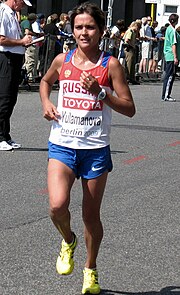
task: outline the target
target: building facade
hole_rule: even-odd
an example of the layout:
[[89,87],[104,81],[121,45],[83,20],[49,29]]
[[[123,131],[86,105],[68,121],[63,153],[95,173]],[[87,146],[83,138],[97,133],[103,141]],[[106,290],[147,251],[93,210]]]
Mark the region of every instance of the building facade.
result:
[[180,0],[161,0],[158,4],[157,2],[156,17],[156,18],[159,24],[159,28],[160,27],[168,23],[169,16],[173,13],[175,13],[179,15],[180,17]]
[[[126,23],[126,25],[128,25],[134,20],[150,14],[151,10],[150,4],[146,4],[144,0],[114,0],[113,8],[112,23],[113,23],[118,19],[124,19]],[[28,11],[24,11],[23,13],[28,13],[32,12],[39,13],[44,13],[46,17],[53,13],[61,14],[63,12],[67,12],[77,5],[78,5],[86,1],[81,0],[73,0],[69,1],[65,0],[43,0],[45,1],[37,0],[31,0],[33,6],[28,8]],[[103,10],[106,11],[108,10],[108,6],[109,0],[92,0],[94,1],[89,1],[98,4],[101,8],[103,2]]]

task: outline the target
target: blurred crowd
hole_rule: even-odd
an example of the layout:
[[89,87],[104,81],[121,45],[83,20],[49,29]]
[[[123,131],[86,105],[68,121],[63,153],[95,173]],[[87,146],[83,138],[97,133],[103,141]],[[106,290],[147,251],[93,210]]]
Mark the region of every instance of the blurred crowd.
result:
[[[159,28],[157,20],[152,20],[151,16],[146,16],[131,22],[127,28],[125,25],[125,21],[122,19],[117,20],[116,24],[110,28],[105,31],[103,41],[102,39],[101,47],[106,50],[109,50],[114,56],[118,58],[121,63],[125,68],[127,78],[128,82],[134,84],[134,85],[139,84],[137,77],[143,75],[143,74],[163,72],[165,66],[164,61],[163,49],[164,47],[165,33],[169,23],[163,24],[165,25]],[[179,35],[180,33],[180,27],[177,27],[176,30]]]
[[[125,25],[125,21],[122,19],[118,19],[115,24],[110,27],[105,29],[103,37],[100,44],[101,49],[110,52],[113,56],[117,57],[125,69],[128,82],[134,85],[139,84],[139,80],[137,77],[143,74],[163,72],[164,68],[163,48],[164,46],[165,33],[169,23],[163,24],[165,25],[159,28],[157,20],[152,20],[151,16],[146,16],[131,22],[128,27]],[[62,13],[59,15],[55,13],[47,17],[42,13],[31,13],[27,16],[18,15],[19,20],[23,35],[27,34],[31,34],[33,38],[33,44],[26,48],[24,65],[23,67],[26,72],[29,83],[38,81],[43,76],[50,66],[53,60],[57,54],[68,51],[76,47],[76,44],[72,32],[70,22],[71,10],[67,13]],[[176,30],[180,35],[180,26]]]
[[70,18],[71,10],[67,13],[62,13],[59,15],[55,13],[47,17],[47,19],[43,13],[34,14],[36,13],[31,13],[26,16],[19,16],[19,20],[21,29],[23,35],[32,35],[33,40],[31,45],[26,48],[25,59],[23,67],[26,71],[29,83],[35,82],[41,78],[50,66],[56,55],[62,52],[66,52],[75,47],[75,41],[73,37],[70,22]]

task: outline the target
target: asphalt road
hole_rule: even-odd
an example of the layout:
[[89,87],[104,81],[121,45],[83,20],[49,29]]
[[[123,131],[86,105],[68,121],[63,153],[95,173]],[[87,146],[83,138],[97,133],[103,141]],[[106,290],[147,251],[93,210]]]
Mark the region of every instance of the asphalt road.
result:
[[[162,83],[149,83],[138,86],[131,86],[137,112],[133,119],[127,118],[114,112],[112,121],[111,146],[114,168],[109,177],[102,206],[102,219],[104,226],[104,237],[98,259],[99,279],[103,294],[108,295],[122,294],[131,295],[180,295],[180,207],[179,202],[180,190],[180,84],[177,80],[173,88],[173,96],[177,99],[176,103],[163,102],[160,100]],[[48,200],[46,179],[47,161],[47,143],[50,127],[50,123],[43,119],[38,92],[26,92],[22,91],[12,117],[12,137],[23,145],[23,149],[12,152],[0,152],[0,295],[77,295],[81,294],[82,282],[82,271],[85,259],[85,246],[83,238],[83,226],[81,216],[81,206],[82,196],[80,181],[75,182],[72,192],[71,208],[72,216],[72,227],[78,237],[79,242],[75,255],[75,269],[72,275],[65,277],[57,275],[55,268],[56,259],[60,246],[61,238],[48,217]],[[56,100],[57,92],[53,91],[52,99]]]

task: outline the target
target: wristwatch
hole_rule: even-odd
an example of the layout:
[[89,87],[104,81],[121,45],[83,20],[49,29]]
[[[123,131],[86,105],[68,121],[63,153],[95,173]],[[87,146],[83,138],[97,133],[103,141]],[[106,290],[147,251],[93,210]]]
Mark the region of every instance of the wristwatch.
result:
[[98,95],[97,98],[97,100],[104,100],[107,94],[105,89],[101,88],[101,90]]

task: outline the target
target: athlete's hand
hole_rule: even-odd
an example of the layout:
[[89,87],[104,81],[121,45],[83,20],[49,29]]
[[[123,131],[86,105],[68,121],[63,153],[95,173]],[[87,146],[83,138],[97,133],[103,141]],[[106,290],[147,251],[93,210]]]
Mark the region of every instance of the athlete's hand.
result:
[[82,88],[88,91],[93,94],[93,95],[98,96],[98,95],[101,90],[101,88],[99,84],[97,79],[95,77],[88,73],[84,71],[83,71],[80,77],[80,84]]
[[60,118],[60,114],[57,110],[57,108],[53,105],[55,104],[50,103],[52,102],[48,100],[47,102],[43,104],[43,114],[44,118],[48,120],[49,121],[53,120],[57,122],[58,122],[58,118]]

